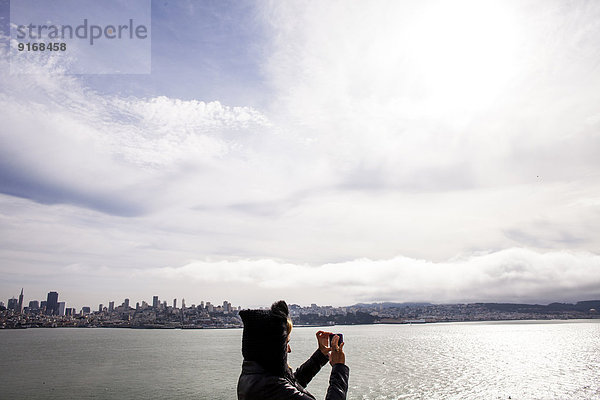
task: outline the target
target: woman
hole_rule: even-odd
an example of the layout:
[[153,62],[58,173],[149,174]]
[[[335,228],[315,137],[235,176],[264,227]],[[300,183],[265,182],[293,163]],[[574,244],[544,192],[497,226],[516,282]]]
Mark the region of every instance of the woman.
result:
[[290,351],[289,338],[292,328],[288,307],[284,300],[273,304],[270,310],[242,310],[240,315],[244,324],[242,343],[243,365],[237,388],[238,400],[315,400],[315,397],[304,388],[328,361],[332,366],[326,400],[345,400],[348,386],[349,369],[345,364],[345,356],[343,350],[343,343],[339,344],[339,336],[333,336],[330,349],[328,343],[330,332],[317,331],[318,348],[307,361],[294,372],[287,364],[287,355]]

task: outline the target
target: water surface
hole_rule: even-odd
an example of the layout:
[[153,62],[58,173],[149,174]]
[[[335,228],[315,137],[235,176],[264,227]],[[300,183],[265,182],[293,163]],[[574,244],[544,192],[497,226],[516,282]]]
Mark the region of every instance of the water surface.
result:
[[[347,362],[350,367],[349,399],[364,400],[429,399],[587,399],[600,399],[600,320],[593,321],[494,323],[468,323],[409,325],[338,326],[333,329],[344,334]],[[236,399],[235,389],[241,366],[241,330],[154,330],[65,328],[52,329],[0,330],[1,349],[0,370],[2,385],[0,398],[21,399],[43,398],[48,399]],[[290,364],[296,368],[316,349],[315,328],[295,327],[292,334]],[[328,364],[307,388],[318,398],[324,399],[330,368]]]

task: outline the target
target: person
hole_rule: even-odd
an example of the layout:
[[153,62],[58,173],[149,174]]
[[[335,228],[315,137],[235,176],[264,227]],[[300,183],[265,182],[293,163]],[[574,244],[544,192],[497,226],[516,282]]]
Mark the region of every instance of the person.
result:
[[240,315],[243,321],[242,354],[244,359],[237,387],[238,400],[315,400],[317,399],[304,388],[328,361],[332,365],[326,400],[345,400],[347,395],[349,374],[349,368],[345,364],[344,343],[339,343],[339,336],[333,336],[330,347],[328,347],[330,332],[318,331],[316,335],[319,348],[293,373],[287,362],[287,355],[291,350],[289,342],[292,325],[287,304],[282,300],[273,304],[270,310],[241,310]]

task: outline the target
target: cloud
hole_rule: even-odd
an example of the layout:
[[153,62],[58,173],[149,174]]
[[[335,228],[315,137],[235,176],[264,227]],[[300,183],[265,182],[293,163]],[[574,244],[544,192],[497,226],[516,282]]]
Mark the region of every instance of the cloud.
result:
[[246,288],[251,302],[268,304],[272,299],[272,290],[287,291],[290,301],[306,304],[313,301],[315,293],[319,293],[320,301],[346,305],[362,301],[421,301],[452,302],[486,301],[492,302],[547,301],[574,301],[600,296],[600,276],[596,273],[600,267],[600,256],[584,252],[557,251],[542,253],[520,248],[512,248],[485,254],[469,254],[441,262],[437,262],[400,256],[382,260],[360,259],[345,262],[324,264],[316,266],[289,263],[268,259],[208,260],[191,262],[180,267],[157,268],[142,272],[157,278],[176,281],[185,286],[226,286],[230,284],[243,284]]
[[600,32],[593,16],[600,16],[600,7],[588,5],[566,8],[557,3],[546,3],[539,9],[515,3],[460,0],[449,3],[436,1],[416,3],[374,2],[364,4],[341,2],[287,2],[268,6],[265,12],[273,40],[273,51],[266,65],[273,86],[278,92],[273,106],[277,121],[284,119],[290,130],[314,139],[314,150],[324,157],[344,187],[366,190],[456,190],[528,183],[542,175],[545,182],[574,181],[598,168],[598,158],[593,154],[598,144],[597,128],[593,127],[600,97],[593,89],[600,78],[595,72],[599,55],[593,44]]
[[50,204],[64,203],[77,205],[121,216],[140,215],[171,199],[164,196],[167,186],[179,195],[181,185],[187,185],[191,181],[180,177],[187,171],[200,171],[196,184],[201,186],[204,174],[234,173],[222,161],[228,157],[239,159],[241,164],[252,164],[243,158],[249,157],[258,135],[268,133],[270,124],[265,116],[250,107],[228,107],[216,101],[207,103],[202,101],[173,99],[162,96],[150,98],[103,96],[89,89],[77,78],[60,74],[52,64],[32,68],[26,79],[18,79],[8,73],[7,60],[3,53],[0,79],[3,126],[0,131],[1,155],[2,192]]
[[[148,300],[154,294],[161,298],[185,297],[189,304],[205,301],[219,302],[225,299],[246,307],[270,304],[274,299],[283,298],[291,303],[306,304],[315,303],[341,306],[364,302],[392,301],[397,302],[425,301],[437,303],[496,302],[525,302],[529,303],[572,302],[597,298],[600,294],[600,279],[597,272],[600,267],[600,256],[587,252],[561,251],[538,252],[522,248],[510,248],[493,252],[464,253],[453,258],[437,262],[429,260],[400,256],[384,259],[360,258],[348,261],[310,265],[265,258],[248,258],[216,257],[190,261],[179,266],[144,268],[117,268],[109,266],[96,267],[84,264],[72,264],[54,269],[53,273],[45,277],[63,288],[62,295],[69,301],[83,304],[104,303],[113,298],[128,297],[134,301]],[[108,286],[101,293],[85,292],[86,281]],[[132,281],[136,282],[135,290],[128,284]],[[66,281],[59,276],[72,278]],[[6,276],[12,282],[12,274]]]

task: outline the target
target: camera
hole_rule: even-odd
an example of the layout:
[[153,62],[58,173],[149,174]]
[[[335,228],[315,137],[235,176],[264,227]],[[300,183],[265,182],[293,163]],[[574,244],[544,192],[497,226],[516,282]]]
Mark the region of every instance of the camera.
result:
[[343,342],[343,334],[339,333],[335,333],[337,334],[330,334],[329,337],[329,344],[331,348],[332,341],[334,337],[335,336],[339,336],[338,346],[339,344],[340,346]]

